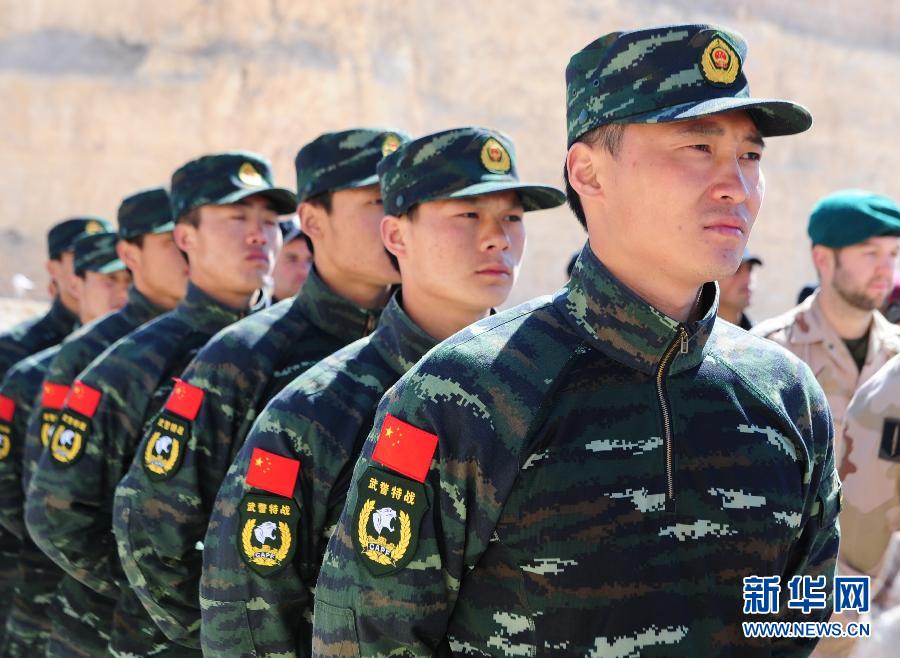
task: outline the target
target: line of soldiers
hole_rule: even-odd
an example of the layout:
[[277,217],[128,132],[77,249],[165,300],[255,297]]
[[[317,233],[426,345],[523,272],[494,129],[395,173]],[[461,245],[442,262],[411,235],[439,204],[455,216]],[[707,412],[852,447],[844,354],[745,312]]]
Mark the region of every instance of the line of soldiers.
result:
[[[573,56],[567,70],[567,191],[520,181],[513,143],[500,131],[470,126],[414,138],[395,130],[362,128],[321,135],[297,152],[297,193],[275,186],[268,161],[250,152],[217,153],[189,161],[173,173],[169,187],[137,192],[120,204],[117,232],[96,218],[69,220],[49,232],[51,271],[60,292],[48,314],[0,336],[0,480],[6,656],[487,656],[806,656],[816,646],[813,638],[746,638],[741,632],[743,578],[758,575],[822,577],[831,586],[836,565],[841,487],[835,463],[868,466],[835,444],[831,411],[814,371],[782,347],[717,318],[718,279],[735,273],[762,199],[764,138],[801,132],[812,125],[806,109],[789,101],[751,98],[743,70],[747,43],[734,32],[710,25],[674,25],[604,35]],[[900,218],[868,196],[852,208],[877,228],[859,233],[860,218],[830,206],[814,217],[822,292],[789,319],[758,328],[792,350],[817,310],[829,318],[852,256],[844,232],[864,245],[900,235]],[[589,235],[568,283],[560,292],[496,315],[514,283],[525,245],[524,214],[567,202]],[[268,305],[274,261],[285,240],[298,245],[293,262],[302,273],[305,248],[315,261],[298,295]],[[868,348],[845,346],[874,369],[883,327],[869,309]],[[831,609],[802,614],[785,604],[776,620],[825,621]],[[304,233],[283,233],[278,217],[296,211]],[[869,552],[846,561],[865,573],[878,560]],[[865,452],[869,437],[855,429],[853,455]],[[880,418],[880,408],[856,398],[847,421],[858,407]],[[856,513],[861,534],[874,517]]]

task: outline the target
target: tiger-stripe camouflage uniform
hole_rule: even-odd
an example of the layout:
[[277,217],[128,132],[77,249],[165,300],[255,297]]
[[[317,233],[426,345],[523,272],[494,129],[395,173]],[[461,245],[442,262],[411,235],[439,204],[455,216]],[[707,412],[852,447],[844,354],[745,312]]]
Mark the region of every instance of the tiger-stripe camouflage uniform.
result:
[[[6,643],[3,654],[11,658],[44,655],[51,630],[51,619],[59,610],[55,594],[62,572],[34,544],[24,531],[23,511],[24,490],[31,471],[24,462],[27,452],[25,445],[28,425],[34,409],[43,398],[43,382],[51,365],[65,346],[76,342],[93,327],[93,322],[68,337],[62,344],[50,347],[21,361],[9,371],[0,388],[0,393],[15,401],[16,414],[9,437],[12,447],[10,454],[0,462],[0,521],[21,540],[18,558],[20,573],[6,625]],[[117,234],[109,232],[99,232],[78,238],[75,244],[74,257],[75,274],[81,276],[86,272],[110,273],[124,270],[125,266],[116,254]],[[83,289],[81,295],[89,294],[88,289]]]
[[[133,285],[129,291],[127,304],[121,309],[77,331],[61,345],[58,353],[51,361],[44,381],[40,401],[36,400],[36,409],[30,413],[25,439],[19,506],[21,510],[30,477],[49,439],[71,385],[79,374],[99,355],[116,341],[163,313],[163,309],[153,303]],[[51,624],[51,632],[46,649],[47,657],[92,656],[104,654],[109,640],[109,632],[115,601],[109,597],[101,596],[53,565],[61,579],[56,590],[56,603],[45,611]],[[144,235],[171,232],[173,227],[168,194],[164,188],[154,188],[135,193],[122,201],[118,213],[118,235],[122,240]]]
[[[191,282],[185,297],[174,310],[159,317],[112,345],[82,372],[72,386],[47,450],[43,453],[29,486],[26,503],[26,525],[36,544],[72,577],[116,603],[110,634],[109,652],[116,656],[180,656],[193,654],[168,651],[167,643],[129,587],[120,566],[111,529],[114,488],[131,463],[146,426],[166,400],[175,380],[201,347],[221,329],[246,316],[249,310],[232,308],[220,302]],[[293,194],[272,186],[269,162],[250,153],[234,152],[192,160],[173,174],[171,194],[173,216],[180,217],[201,205],[233,203],[252,195],[272,195],[276,211],[287,212],[293,207]]]
[[[742,634],[744,576],[821,576],[830,595],[838,540],[839,483],[834,466],[831,419],[824,396],[808,367],[787,352],[716,319],[717,289],[713,282],[700,286],[690,319],[675,321],[613,277],[588,244],[580,255],[569,284],[554,296],[534,301],[480,322],[438,346],[386,393],[353,474],[345,507],[329,543],[316,586],[313,656],[715,656],[807,656],[815,639],[747,639]],[[751,99],[741,67],[747,46],[738,35],[712,26],[684,25],[610,34],[574,55],[566,72],[569,146],[595,127],[618,123],[654,123],[743,109],[763,136],[803,131],[811,124],[808,112],[788,102]],[[629,167],[587,146],[568,153],[587,180],[589,163]],[[788,588],[783,586],[776,620],[825,621],[829,607],[804,615],[786,606]],[[727,126],[747,124],[746,117],[733,115]]]
[[[226,651],[245,656],[309,656],[311,641],[312,593],[327,540],[343,506],[352,466],[369,431],[377,405],[384,392],[438,342],[405,313],[398,293],[387,306],[375,334],[334,354],[288,385],[267,407],[257,421],[219,493],[207,535],[201,591],[203,649],[212,656]],[[565,199],[560,190],[519,182],[512,142],[499,132],[469,126],[428,135],[403,145],[377,165],[386,214],[399,218],[415,204],[423,231],[435,232],[439,228],[420,218],[429,201],[468,197],[475,188],[479,195],[515,191],[525,211],[559,206]],[[257,536],[274,518],[265,512],[273,499],[280,512],[283,504],[300,511],[288,524],[288,534],[273,530],[279,541]],[[301,463],[298,482],[281,483],[264,471],[268,458],[287,465]],[[457,290],[465,297],[481,293],[476,282],[463,279]],[[472,255],[496,249],[480,240],[466,246]],[[264,555],[266,542],[275,544],[284,557],[273,560]],[[434,263],[430,268],[439,276],[452,276],[454,269]],[[400,265],[404,283],[416,274]],[[507,295],[501,290],[491,301],[500,304]],[[449,314],[456,310],[452,302],[442,298]],[[508,259],[515,264],[519,256],[509,255]]]
[[[78,318],[74,311],[67,307],[58,295],[45,315],[24,321],[0,334],[0,380],[16,362],[59,343],[78,326]],[[51,260],[60,259],[64,253],[73,251],[75,242],[80,236],[111,229],[107,220],[95,217],[80,217],[65,220],[53,226],[48,233],[48,255]],[[0,529],[0,619],[7,618],[18,573],[18,557],[21,542],[6,529]],[[8,448],[0,443],[0,454]]]
[[[168,406],[147,432],[132,466],[117,488],[114,524],[121,560],[131,586],[159,627],[174,642],[199,649],[200,612],[197,593],[203,555],[194,546],[203,540],[216,491],[253,422],[266,403],[288,383],[324,357],[373,331],[381,309],[366,309],[334,292],[313,269],[299,295],[228,328],[209,343],[185,370],[183,389],[198,397],[196,409],[179,413]],[[324,192],[364,187],[376,183],[375,166],[383,156],[408,138],[395,132],[372,129],[358,129],[323,135],[300,150],[296,160],[300,201]],[[165,451],[159,442],[158,423],[167,421],[176,422],[190,439],[166,432],[178,446]],[[164,459],[178,452],[177,459]]]

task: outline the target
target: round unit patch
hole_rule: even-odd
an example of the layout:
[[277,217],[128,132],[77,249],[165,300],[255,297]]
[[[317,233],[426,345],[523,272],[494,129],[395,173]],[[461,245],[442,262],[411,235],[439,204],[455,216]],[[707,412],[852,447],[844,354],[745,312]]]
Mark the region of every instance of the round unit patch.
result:
[[504,174],[509,172],[511,168],[511,160],[509,154],[503,145],[499,141],[494,138],[489,138],[484,144],[481,151],[481,161],[485,168],[491,173]]
[[251,162],[246,162],[240,166],[238,174],[240,181],[249,186],[255,187],[259,187],[263,186],[265,182],[261,175]]
[[740,73],[741,65],[740,57],[731,45],[724,39],[718,36],[713,38],[704,50],[701,59],[701,69],[704,77],[709,83],[719,86],[726,86],[734,83]]
[[11,430],[10,426],[4,423],[0,423],[0,460],[6,459],[10,452],[11,448],[11,441],[10,436]]
[[401,140],[397,135],[390,133],[384,138],[381,149],[382,156],[384,157],[397,150],[401,145]]
[[188,438],[188,426],[184,421],[163,412],[157,419],[147,439],[143,454],[143,462],[146,473],[151,480],[161,481],[169,478],[177,472],[183,458],[185,442]]

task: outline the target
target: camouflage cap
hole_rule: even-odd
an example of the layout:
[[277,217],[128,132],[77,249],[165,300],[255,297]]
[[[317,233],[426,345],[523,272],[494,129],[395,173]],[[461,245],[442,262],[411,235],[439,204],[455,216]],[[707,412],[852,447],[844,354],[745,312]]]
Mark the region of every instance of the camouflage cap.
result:
[[76,240],[82,236],[102,232],[112,231],[113,227],[107,220],[92,216],[84,216],[65,220],[53,226],[48,233],[48,254],[50,259],[59,259],[63,253],[73,251]]
[[587,132],[602,125],[617,123],[658,123],[682,120],[735,110],[746,110],[764,136],[788,135],[805,131],[811,126],[812,117],[804,107],[786,100],[750,98],[749,86],[743,70],[747,49],[746,41],[737,33],[708,24],[662,26],[628,32],[615,32],[599,38],[572,56],[566,70],[567,96],[567,130],[569,147]]
[[556,207],[565,202],[565,195],[557,188],[520,182],[517,171],[515,150],[511,139],[499,132],[481,127],[464,127],[431,134],[403,145],[380,162],[377,167],[386,215],[401,215],[415,204],[444,199],[469,197],[503,191],[517,191],[526,211]]
[[894,201],[887,197],[862,190],[845,190],[831,194],[820,201],[812,211],[808,225],[808,234],[814,244],[837,248],[859,243],[872,237],[885,236],[900,236],[900,209]]
[[300,230],[300,224],[299,219],[296,214],[288,218],[283,218],[279,221],[279,225],[283,239],[285,244],[297,234]]
[[409,141],[410,137],[405,133],[383,129],[358,128],[339,132],[325,133],[301,148],[295,159],[297,178],[297,192],[300,203],[323,192],[355,188],[377,184],[376,166],[383,157],[394,151],[402,144]]
[[108,231],[81,236],[75,243],[74,254],[74,269],[76,274],[80,276],[89,271],[105,274],[123,270],[127,267],[118,257],[116,250],[116,244],[120,238],[117,233]]
[[279,214],[288,214],[296,209],[296,196],[288,190],[274,186],[270,163],[262,156],[250,152],[234,151],[204,156],[186,163],[173,174],[170,189],[172,215],[176,221],[189,211],[204,205],[222,205],[231,204],[253,195],[264,195],[273,202],[275,211]]
[[165,188],[157,187],[135,193],[125,198],[119,206],[117,219],[118,223],[118,234],[121,239],[131,239],[141,235],[166,233],[172,231],[174,227],[171,204],[169,195]]

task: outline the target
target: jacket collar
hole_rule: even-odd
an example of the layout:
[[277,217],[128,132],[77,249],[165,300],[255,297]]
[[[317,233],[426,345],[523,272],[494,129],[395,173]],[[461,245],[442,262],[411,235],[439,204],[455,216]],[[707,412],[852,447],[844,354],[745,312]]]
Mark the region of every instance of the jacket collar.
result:
[[695,322],[681,323],[659,311],[619,281],[596,257],[587,243],[577,261],[569,284],[554,297],[554,304],[567,320],[589,345],[626,366],[648,373],[655,373],[663,356],[683,328],[687,336],[687,353],[679,349],[669,372],[679,372],[697,366],[703,359],[703,351],[714,327],[718,298],[718,288],[714,282],[704,284],[699,295],[701,318]]
[[222,328],[247,316],[250,312],[249,308],[235,309],[216,300],[194,284],[193,282],[189,282],[187,293],[185,297],[178,305],[173,313],[196,331],[212,334],[216,333]]
[[128,322],[134,326],[139,326],[164,313],[163,309],[152,302],[133,285],[128,289],[128,299],[126,304],[122,311],[123,316]]
[[78,316],[66,307],[57,295],[54,299],[46,315],[48,319],[55,328],[58,328],[63,335],[70,333],[76,327],[80,324]]
[[298,310],[311,322],[326,333],[348,342],[361,338],[371,333],[377,325],[381,311],[365,309],[336,293],[327,286],[313,267],[310,271],[308,277],[292,305],[292,311]]
[[400,302],[400,292],[396,292],[384,310],[377,328],[370,338],[371,342],[379,354],[399,376],[404,374],[430,350],[438,342],[415,324],[402,308]]

